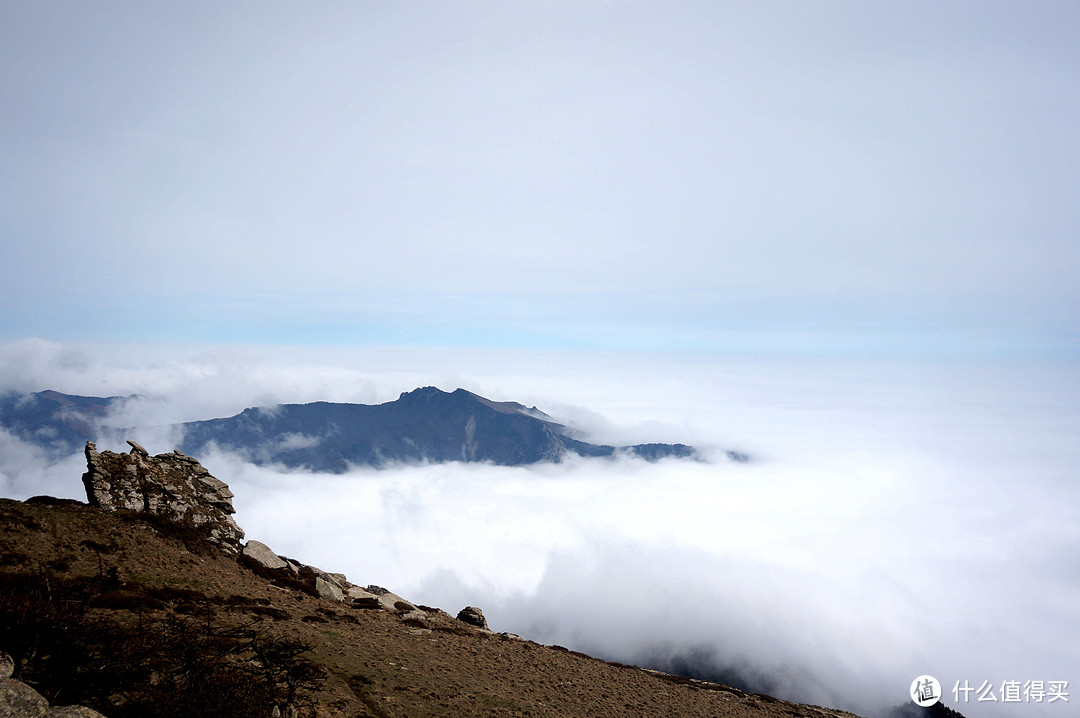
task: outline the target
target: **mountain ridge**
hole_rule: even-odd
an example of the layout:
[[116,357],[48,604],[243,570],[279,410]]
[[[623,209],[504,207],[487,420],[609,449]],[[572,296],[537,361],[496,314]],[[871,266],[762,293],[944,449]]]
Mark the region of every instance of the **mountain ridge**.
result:
[[[38,445],[55,458],[77,452],[85,441],[110,436],[133,436],[138,439],[146,430],[175,429],[183,436],[177,443],[183,452],[199,458],[215,448],[237,453],[251,462],[319,472],[342,473],[355,466],[382,467],[403,463],[479,462],[511,466],[560,461],[570,456],[595,457],[633,456],[651,461],[667,458],[702,459],[699,450],[686,444],[646,443],[621,446],[591,443],[575,436],[573,430],[534,406],[529,408],[517,402],[492,400],[462,388],[448,392],[429,386],[401,393],[397,399],[379,404],[360,404],[322,401],[249,407],[235,415],[155,427],[111,427],[104,423],[115,408],[137,396],[85,397],[48,390],[26,395],[10,394],[0,397],[0,425],[21,439]],[[747,455],[729,450],[727,459],[747,462]]]

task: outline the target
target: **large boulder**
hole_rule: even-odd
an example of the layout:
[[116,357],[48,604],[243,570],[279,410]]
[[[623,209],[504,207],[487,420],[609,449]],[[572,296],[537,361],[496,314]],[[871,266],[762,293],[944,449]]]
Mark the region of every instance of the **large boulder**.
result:
[[416,606],[394,593],[382,587],[374,585],[368,585],[366,591],[370,594],[374,595],[383,609],[389,612],[405,612],[416,610]]
[[266,544],[255,540],[249,540],[243,550],[243,555],[249,557],[268,569],[274,570],[283,569],[288,566],[287,562],[274,553]]
[[201,529],[210,541],[233,553],[238,553],[244,533],[233,519],[232,493],[226,484],[211,475],[198,461],[179,452],[152,456],[142,447],[130,440],[131,451],[125,454],[108,451],[98,452],[94,442],[87,442],[85,452],[88,468],[82,479],[90,505],[111,511],[123,509],[153,513]]
[[0,681],[0,718],[44,718],[48,712],[49,706],[47,700],[31,687],[17,680],[8,678]]
[[488,628],[487,622],[480,608],[472,606],[467,606],[458,613],[457,619],[461,621],[479,628],[486,629]]
[[319,595],[324,599],[339,603],[345,601],[345,595],[341,588],[337,583],[322,576],[316,576],[315,581],[315,588]]

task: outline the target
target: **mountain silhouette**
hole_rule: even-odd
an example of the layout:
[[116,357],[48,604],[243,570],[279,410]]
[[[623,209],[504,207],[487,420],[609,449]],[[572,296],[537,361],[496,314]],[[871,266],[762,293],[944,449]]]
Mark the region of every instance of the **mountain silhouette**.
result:
[[378,466],[400,462],[487,462],[502,465],[520,465],[559,460],[570,454],[592,457],[609,457],[621,452],[652,460],[669,456],[692,457],[695,449],[684,444],[645,444],[623,447],[591,444],[568,436],[568,429],[538,410],[512,402],[496,402],[462,389],[447,393],[431,386],[400,394],[397,400],[376,405],[319,402],[250,409],[232,417],[184,424],[183,451],[197,457],[211,445],[242,454],[251,461],[326,472],[342,472],[355,465]]
[[[648,443],[625,446],[592,444],[575,437],[570,429],[536,408],[513,402],[493,401],[461,388],[449,393],[431,386],[400,394],[397,400],[375,405],[321,402],[249,408],[231,417],[189,422],[174,426],[181,432],[180,449],[198,458],[215,448],[236,453],[252,462],[320,472],[342,473],[352,466],[382,467],[399,463],[483,462],[501,465],[525,465],[540,462],[557,462],[569,456],[597,457],[634,456],[652,461],[669,457],[696,458],[696,448],[683,444]],[[81,451],[84,442],[114,435],[139,436],[140,427],[112,428],[105,423],[113,410],[132,397],[85,397],[46,391],[26,395],[10,394],[0,398],[0,426],[57,459]],[[729,460],[747,461],[746,455],[728,451]]]

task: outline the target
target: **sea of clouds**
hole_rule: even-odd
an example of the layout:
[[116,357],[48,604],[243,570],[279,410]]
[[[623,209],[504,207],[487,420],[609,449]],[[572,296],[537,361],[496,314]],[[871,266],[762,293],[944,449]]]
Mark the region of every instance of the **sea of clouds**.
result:
[[[278,552],[453,612],[468,604],[482,607],[491,627],[623,662],[642,663],[735,680],[783,697],[873,714],[907,701],[910,682],[922,673],[937,676],[947,702],[969,717],[1068,716],[1080,698],[1080,444],[1080,370],[1067,364],[945,362],[473,351],[61,346],[35,340],[0,345],[0,390],[46,390],[97,396],[139,394],[114,416],[114,426],[152,426],[234,414],[249,406],[317,400],[382,402],[421,385],[468,389],[493,399],[532,404],[601,443],[686,442],[705,448],[706,462],[577,459],[528,467],[452,464],[355,470],[342,476],[289,472],[218,453],[202,457],[204,465],[233,488],[239,525]],[[81,498],[81,455],[50,464],[37,450],[0,431],[0,495],[18,498],[43,493]],[[997,696],[1005,681],[1070,681],[1070,703],[955,701],[953,685],[991,683]],[[177,436],[162,428],[138,436],[153,454],[171,450]],[[728,448],[752,455],[748,465],[724,460]]]

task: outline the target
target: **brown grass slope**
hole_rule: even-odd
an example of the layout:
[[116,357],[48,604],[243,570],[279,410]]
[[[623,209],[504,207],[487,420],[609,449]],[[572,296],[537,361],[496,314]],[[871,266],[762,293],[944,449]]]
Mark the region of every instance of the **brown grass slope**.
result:
[[105,512],[74,501],[0,501],[0,649],[14,655],[17,674],[52,700],[88,705],[113,718],[147,713],[147,700],[157,716],[269,715],[273,704],[290,702],[301,716],[349,717],[498,716],[677,716],[779,718],[848,717],[850,713],[787,702],[726,687],[597,660],[585,655],[471,627],[436,609],[423,608],[422,615],[351,609],[313,596],[295,586],[277,585],[183,528],[136,512]]

